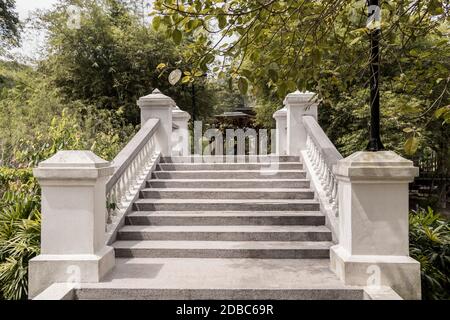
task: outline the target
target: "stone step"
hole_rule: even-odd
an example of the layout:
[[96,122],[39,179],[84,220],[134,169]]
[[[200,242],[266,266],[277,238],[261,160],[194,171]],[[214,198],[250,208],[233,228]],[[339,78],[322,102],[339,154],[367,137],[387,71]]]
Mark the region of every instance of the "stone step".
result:
[[80,289],[76,289],[75,300],[364,300],[364,291],[358,288],[352,289],[318,288],[290,289],[209,289],[158,289],[152,288],[148,289],[144,288],[86,288],[84,284]]
[[147,187],[150,188],[310,188],[310,181],[306,179],[271,179],[268,184],[268,179],[194,179],[156,179],[147,181]]
[[217,211],[318,211],[320,207],[319,203],[315,200],[280,200],[240,199],[238,200],[222,199],[145,199],[140,199],[135,201],[133,210],[138,211]]
[[175,241],[332,241],[331,231],[326,226],[225,226],[219,225],[217,226],[125,226],[120,229],[118,235],[118,240],[152,240]]
[[272,155],[264,156],[260,155],[260,156],[221,156],[186,156],[164,157],[161,158],[160,163],[239,163],[260,162],[264,163],[271,162],[301,162],[300,156],[276,156]]
[[275,162],[273,163],[215,163],[217,164],[209,163],[177,163],[173,164],[167,163],[161,163],[157,165],[157,171],[199,171],[203,170],[205,171],[226,170],[303,170],[303,165],[299,162]]
[[[236,299],[241,300],[273,300],[277,299],[288,300],[314,300],[323,299],[332,300],[364,299],[364,293],[363,288],[346,286],[329,270],[329,259],[204,259],[192,258],[188,259],[176,258],[133,258],[127,259],[117,258],[114,270],[98,283],[82,283],[75,293],[76,299],[134,299],[141,300],[145,299],[154,300],[158,299],[207,300],[211,299],[230,300]],[[209,318],[214,317],[214,313],[210,311]]]
[[314,192],[309,189],[261,189],[253,189],[245,188],[241,189],[219,188],[214,189],[204,188],[149,188],[141,190],[141,198],[162,199],[314,199]]
[[139,241],[117,241],[112,245],[115,249],[116,257],[129,258],[133,257],[140,258],[204,258],[247,258],[270,259],[329,259],[330,248],[334,243],[326,241],[321,242],[315,241],[292,241],[288,242],[284,241],[159,241],[141,240]]
[[306,179],[306,172],[299,170],[275,170],[271,171],[267,170],[202,170],[200,171],[156,171],[152,173],[152,178],[157,179],[268,179],[266,180],[275,179]]
[[159,211],[136,211],[127,215],[126,220],[126,224],[131,225],[219,225],[325,225],[325,216],[319,212],[281,212],[277,211],[271,212],[256,212],[234,211],[226,212],[194,211],[175,211],[171,212]]

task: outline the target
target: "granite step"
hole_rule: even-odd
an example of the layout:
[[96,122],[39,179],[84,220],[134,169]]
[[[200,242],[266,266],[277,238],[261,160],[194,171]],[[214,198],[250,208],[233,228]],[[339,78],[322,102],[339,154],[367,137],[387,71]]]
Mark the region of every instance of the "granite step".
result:
[[207,188],[147,188],[140,191],[141,198],[154,199],[314,199],[314,192],[310,189],[279,189],[271,188],[267,189],[259,188],[217,188],[213,189]]
[[128,225],[121,228],[118,234],[118,240],[142,240],[175,241],[332,241],[332,236],[330,230],[324,226],[225,226],[220,225],[216,226],[132,226]]
[[140,199],[134,202],[134,211],[141,211],[220,211],[317,211],[321,208],[317,200],[272,200],[250,199],[165,199]]
[[207,163],[161,163],[157,165],[157,171],[197,171],[205,170],[203,171],[226,170],[265,170],[263,169],[272,170],[303,170],[303,165],[299,162],[275,162],[273,163]]
[[165,300],[208,300],[212,299],[227,300],[317,300],[321,299],[330,300],[360,300],[364,298],[363,288],[350,286],[346,286],[329,270],[329,259],[241,259],[157,258],[117,258],[115,269],[110,273],[99,283],[82,283],[75,293],[76,299],[86,299],[95,300],[102,299]]
[[270,182],[266,179],[188,179],[153,179],[146,182],[147,188],[210,188],[208,189],[217,188],[281,188],[279,189],[288,188],[310,188],[310,181],[306,179],[270,179]]
[[239,241],[167,241],[145,240],[136,240],[132,241],[116,241],[113,245],[115,251],[116,257],[127,258],[208,258],[247,258],[270,259],[329,259],[330,248],[334,243],[327,241]]
[[195,171],[156,171],[152,173],[152,178],[157,179],[264,179],[268,180],[273,179],[306,179],[306,172],[299,170],[199,170]]
[[272,162],[301,162],[300,156],[284,156],[268,155],[250,156],[246,156],[185,156],[163,157],[161,158],[160,163],[240,163],[259,162],[263,163]]
[[212,211],[136,211],[127,215],[126,220],[126,224],[131,225],[224,225],[325,225],[325,216],[319,212],[287,212],[275,211],[271,212],[231,211],[216,212]]

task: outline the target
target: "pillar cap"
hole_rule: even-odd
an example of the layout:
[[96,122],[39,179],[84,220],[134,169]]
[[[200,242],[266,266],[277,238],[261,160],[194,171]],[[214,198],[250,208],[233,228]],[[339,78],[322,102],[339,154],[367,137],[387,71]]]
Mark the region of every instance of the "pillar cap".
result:
[[176,105],[172,110],[172,115],[173,119],[184,119],[189,120],[191,117],[188,112],[182,110]]
[[275,119],[284,117],[285,119],[287,116],[287,109],[288,108],[284,107],[283,108],[277,111],[273,114],[273,118]]
[[360,151],[362,152],[357,152],[344,159],[340,160],[334,169],[334,172],[338,178],[344,179],[348,178],[352,180],[371,180],[412,181],[414,177],[418,175],[420,168],[414,167],[413,162],[404,158],[392,151],[386,151],[372,152]]
[[44,161],[39,163],[38,167],[33,170],[35,177],[39,179],[50,179],[54,180],[71,179],[93,179],[110,175],[113,173],[114,169],[109,162],[97,156],[91,151],[58,151],[55,155]]
[[139,99],[137,103],[139,107],[171,107],[175,108],[177,106],[176,105],[175,101],[171,98],[163,94],[159,89],[155,89],[151,94],[144,96],[140,98]]
[[305,105],[317,104],[317,99],[313,99],[316,95],[316,93],[308,91],[301,92],[298,90],[287,95],[284,101],[284,105],[292,105],[296,104]]

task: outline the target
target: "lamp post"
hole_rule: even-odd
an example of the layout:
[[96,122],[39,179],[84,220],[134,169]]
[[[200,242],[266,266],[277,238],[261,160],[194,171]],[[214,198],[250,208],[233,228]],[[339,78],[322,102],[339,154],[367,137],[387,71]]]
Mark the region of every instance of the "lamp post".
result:
[[372,151],[374,152],[384,150],[384,147],[381,141],[380,134],[380,93],[379,89],[380,71],[380,56],[379,43],[381,35],[381,9],[379,0],[368,0],[368,9],[369,23],[373,23],[373,26],[370,30],[371,53],[370,60],[370,106],[371,110],[370,131],[369,143],[367,147],[367,151]]

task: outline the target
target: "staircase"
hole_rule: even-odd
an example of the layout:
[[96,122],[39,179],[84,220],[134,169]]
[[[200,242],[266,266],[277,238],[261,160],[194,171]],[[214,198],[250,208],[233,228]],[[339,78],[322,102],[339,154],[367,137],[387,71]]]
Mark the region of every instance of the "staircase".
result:
[[100,283],[85,284],[75,292],[78,299],[314,299],[363,299],[363,291],[359,288],[344,286],[329,269],[329,248],[333,244],[331,232],[325,225],[325,217],[321,212],[299,157],[279,157],[276,162],[269,162],[268,158],[259,156],[256,160],[249,159],[244,163],[229,163],[197,162],[191,157],[162,158],[133,207],[134,211],[127,215],[124,226],[119,230],[114,246],[116,259],[116,268]]

